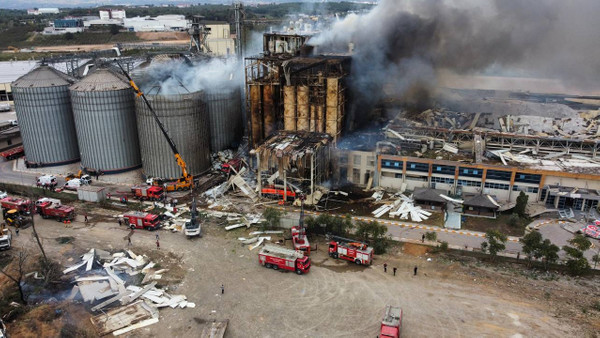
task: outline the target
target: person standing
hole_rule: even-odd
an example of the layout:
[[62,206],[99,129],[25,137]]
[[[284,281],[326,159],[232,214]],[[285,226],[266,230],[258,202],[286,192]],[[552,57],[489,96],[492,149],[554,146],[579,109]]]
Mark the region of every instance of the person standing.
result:
[[158,250],[160,250],[160,245],[159,240],[156,240],[157,251]]
[[222,284],[221,287],[222,294],[224,294],[224,284]]
[[122,226],[122,222],[121,218],[118,218],[118,222],[119,226]]
[[416,265],[414,268],[414,276],[418,275],[417,274],[418,268]]
[[387,273],[387,263],[385,263],[383,264],[384,270],[384,272]]
[[84,216],[84,220],[87,225],[88,222],[88,216],[86,213]]
[[395,277],[397,269],[396,267],[393,267],[393,274]]
[[425,239],[425,234],[422,234],[422,240],[421,238],[422,242],[423,244]]
[[19,227],[17,226],[15,230],[16,234],[16,236],[19,236]]
[[111,194],[110,193],[106,193],[108,194],[106,195],[108,200],[112,199],[111,198]]
[[156,240],[159,241],[159,235],[158,232],[155,236]]
[[131,246],[132,245],[131,238],[132,237],[128,236],[128,246]]

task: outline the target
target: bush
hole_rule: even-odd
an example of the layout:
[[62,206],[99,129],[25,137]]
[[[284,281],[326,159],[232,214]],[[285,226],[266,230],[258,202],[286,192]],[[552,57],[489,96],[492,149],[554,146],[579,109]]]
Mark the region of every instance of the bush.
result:
[[519,224],[520,218],[518,214],[514,213],[510,215],[507,222],[511,227],[517,227]]
[[429,241],[436,241],[437,239],[437,232],[431,231],[433,232],[426,232],[425,235],[425,239]]
[[339,236],[346,236],[352,230],[353,226],[351,218],[347,216],[343,218],[334,216],[327,214],[322,214],[315,218],[313,217],[305,217],[305,223],[308,233],[315,234],[331,234]]
[[442,241],[439,246],[440,250],[443,251],[447,251],[448,249],[448,242],[444,241]]
[[266,222],[263,222],[263,230],[267,229],[271,229],[278,228],[280,227],[281,216],[282,217],[284,213],[280,210],[273,208],[268,207],[265,211],[264,210],[263,216],[266,220]]

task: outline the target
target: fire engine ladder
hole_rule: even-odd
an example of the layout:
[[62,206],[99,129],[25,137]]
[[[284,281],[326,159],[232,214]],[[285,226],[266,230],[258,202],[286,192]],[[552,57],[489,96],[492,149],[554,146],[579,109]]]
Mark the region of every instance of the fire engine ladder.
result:
[[281,254],[293,256],[297,258],[303,258],[304,254],[301,252],[281,247],[273,245],[266,245],[265,244],[264,249],[266,252],[279,253]]
[[333,235],[327,235],[328,238],[337,242],[346,243],[358,243],[368,246],[368,244],[364,242],[357,240],[350,239],[337,236]]

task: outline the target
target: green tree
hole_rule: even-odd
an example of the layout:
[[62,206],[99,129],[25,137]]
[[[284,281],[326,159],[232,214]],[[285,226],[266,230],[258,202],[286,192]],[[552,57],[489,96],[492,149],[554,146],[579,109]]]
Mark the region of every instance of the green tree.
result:
[[520,218],[518,214],[514,213],[512,213],[509,217],[507,223],[512,227],[516,227],[520,224],[519,223]]
[[544,263],[544,267],[547,272],[549,264],[555,263],[559,258],[558,253],[560,249],[557,245],[553,244],[549,239],[545,239],[541,244],[539,250],[538,249],[539,256],[543,258]]
[[307,228],[307,232],[314,234],[331,234],[339,236],[346,236],[350,232],[353,227],[352,221],[349,215],[345,217],[339,217],[333,216],[329,214],[322,214],[315,218],[309,217],[305,218],[305,223]]
[[597,266],[597,265],[600,261],[600,254],[595,254],[592,258],[593,263],[594,261],[594,270]]
[[529,267],[531,266],[532,258],[540,258],[537,255],[541,247],[542,243],[542,235],[537,231],[532,231],[527,234],[518,240],[522,243],[522,251],[527,257],[528,262],[527,265]]
[[266,221],[265,223],[267,224],[263,224],[263,228],[271,228],[271,229],[280,227],[280,222],[283,215],[283,211],[273,208],[269,207],[268,206],[263,213],[263,217],[264,217]]
[[516,205],[514,209],[514,211],[518,216],[523,218],[527,217],[526,213],[526,209],[528,201],[528,195],[521,191],[518,196],[516,200]]
[[374,249],[374,254],[384,254],[389,246],[389,241],[386,235],[387,233],[387,228],[385,225],[381,225],[375,221],[368,222],[362,221],[356,222],[356,230],[355,234],[362,240],[372,245]]
[[569,258],[567,259],[566,264],[569,271],[572,275],[580,275],[586,272],[590,267],[588,260],[584,256],[584,252],[591,247],[591,242],[585,236],[578,234],[572,238],[569,242],[572,246],[563,246],[562,250],[564,250]]
[[118,25],[112,24],[114,25],[110,25],[110,33],[113,35],[117,35],[120,31],[120,27]]
[[491,256],[491,260],[495,262],[498,252],[502,251],[506,248],[505,244],[507,240],[507,236],[497,230],[488,230],[485,235],[486,241],[481,244],[481,248],[483,252],[487,253]]
[[67,40],[73,40],[74,38],[74,34],[70,32],[68,32],[64,34],[64,39]]

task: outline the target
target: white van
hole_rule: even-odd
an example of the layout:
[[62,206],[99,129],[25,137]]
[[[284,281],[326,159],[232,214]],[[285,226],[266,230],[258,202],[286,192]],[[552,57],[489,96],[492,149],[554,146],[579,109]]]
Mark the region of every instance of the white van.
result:
[[77,190],[80,186],[87,185],[88,185],[87,182],[81,179],[72,179],[66,182],[64,188],[68,190]]
[[48,187],[48,186],[53,187],[55,187],[57,184],[57,180],[55,176],[51,175],[44,175],[37,178],[37,186]]

